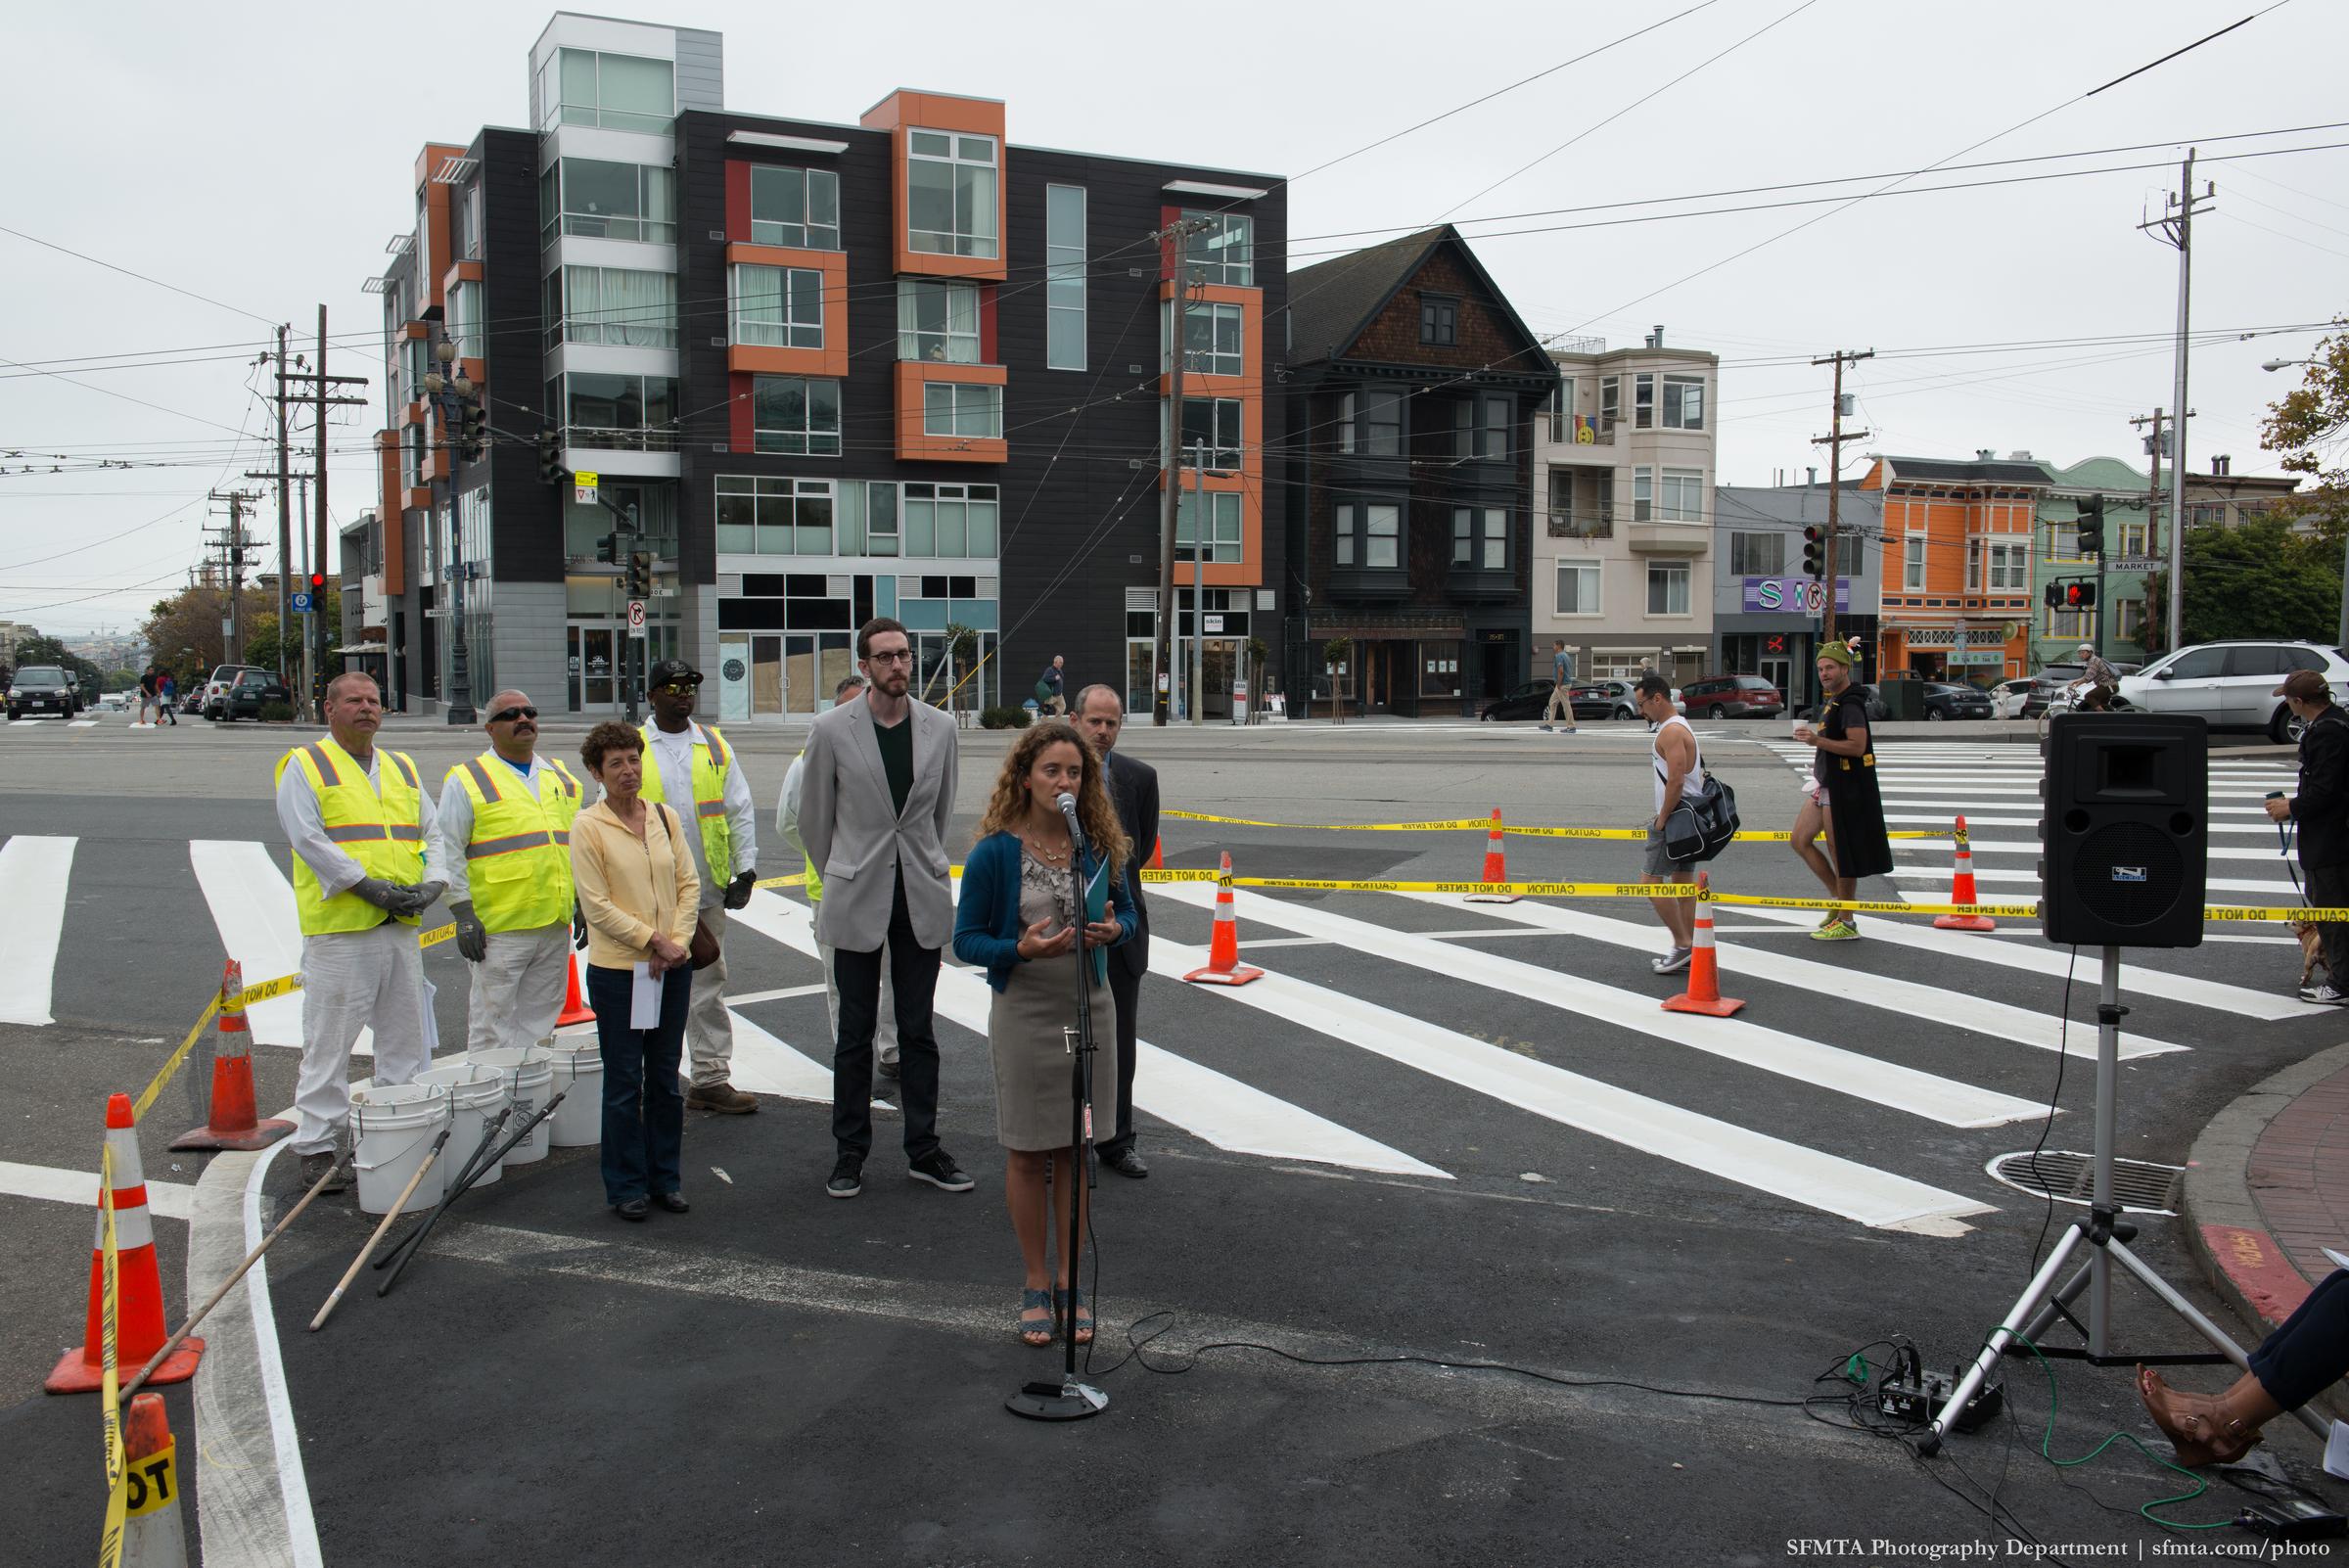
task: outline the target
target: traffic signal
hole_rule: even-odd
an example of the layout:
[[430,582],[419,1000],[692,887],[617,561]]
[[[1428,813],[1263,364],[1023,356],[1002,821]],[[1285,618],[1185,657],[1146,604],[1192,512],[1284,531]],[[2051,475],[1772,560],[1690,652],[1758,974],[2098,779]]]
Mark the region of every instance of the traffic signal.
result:
[[2074,610],[2094,608],[2096,602],[2096,584],[2092,581],[2076,581],[2064,584],[2063,608]]
[[459,455],[465,461],[479,461],[484,456],[487,435],[485,398],[478,395],[461,403],[460,417]]
[[2100,493],[2078,501],[2077,537],[2078,554],[2084,556],[2104,554],[2104,517],[2105,497]]
[[312,573],[309,578],[309,590],[312,596],[314,607],[319,596],[324,594],[326,586],[326,576],[321,573]]
[[648,553],[633,553],[628,560],[626,578],[626,596],[631,599],[645,599],[650,597],[650,584],[652,558]]
[[[570,482],[570,476],[562,463],[563,454],[560,436],[552,430],[544,430],[536,438],[536,447],[539,483],[550,484],[562,484]],[[607,561],[613,559],[608,554],[598,558]]]
[[620,557],[620,533],[614,532],[599,537],[597,541],[596,559],[599,563],[610,564],[618,564]]
[[2065,601],[2065,585],[2057,581],[2050,580],[2043,587],[2043,599],[2046,606],[2051,609],[2063,608]]
[[1804,547],[1804,572],[1815,580],[1822,579],[1824,574],[1825,530],[1819,526],[1809,526],[1803,530]]

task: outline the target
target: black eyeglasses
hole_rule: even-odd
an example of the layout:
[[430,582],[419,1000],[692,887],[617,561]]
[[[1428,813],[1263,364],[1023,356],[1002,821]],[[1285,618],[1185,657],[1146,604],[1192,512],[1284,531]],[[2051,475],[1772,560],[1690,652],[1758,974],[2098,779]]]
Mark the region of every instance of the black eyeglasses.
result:
[[492,723],[516,720],[520,718],[535,719],[538,715],[538,712],[534,707],[522,706],[508,708],[492,715],[487,721]]
[[878,665],[909,664],[913,656],[910,650],[886,651],[867,654],[867,662]]

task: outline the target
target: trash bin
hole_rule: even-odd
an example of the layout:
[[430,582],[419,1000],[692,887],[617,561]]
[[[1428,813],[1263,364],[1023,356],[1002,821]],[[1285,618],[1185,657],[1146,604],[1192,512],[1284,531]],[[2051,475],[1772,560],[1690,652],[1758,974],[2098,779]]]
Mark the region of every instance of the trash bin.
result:
[[1878,686],[1879,695],[1888,710],[1889,721],[1923,721],[1923,681],[1914,678],[1883,679]]

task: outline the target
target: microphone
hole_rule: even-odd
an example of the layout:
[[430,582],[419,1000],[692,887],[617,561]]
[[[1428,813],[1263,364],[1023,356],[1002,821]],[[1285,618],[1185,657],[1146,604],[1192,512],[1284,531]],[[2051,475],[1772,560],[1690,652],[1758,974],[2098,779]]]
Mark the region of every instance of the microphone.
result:
[[1084,847],[1084,837],[1079,821],[1076,797],[1072,794],[1064,792],[1057,797],[1056,803],[1066,821],[1074,844],[1081,850]]

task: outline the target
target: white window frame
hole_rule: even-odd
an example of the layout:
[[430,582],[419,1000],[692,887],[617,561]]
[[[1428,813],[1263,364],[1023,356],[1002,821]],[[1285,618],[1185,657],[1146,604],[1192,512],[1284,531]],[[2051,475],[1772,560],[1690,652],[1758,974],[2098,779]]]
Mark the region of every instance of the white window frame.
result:
[[1700,469],[1664,468],[1661,472],[1656,517],[1659,521],[1704,523],[1704,471]]
[[[994,260],[1000,254],[999,208],[1001,188],[1000,144],[993,136],[925,128],[909,128],[907,142],[907,248],[914,253]],[[913,229],[912,225],[913,165],[923,163],[940,165],[947,170],[949,202],[954,206],[953,229]],[[968,182],[979,169],[986,170],[984,198]],[[925,138],[944,143],[944,148],[932,146]],[[968,212],[961,209],[966,197],[970,203]]]
[[[990,560],[999,555],[1000,494],[998,485],[909,482],[900,486],[899,517],[901,559]],[[964,550],[959,554],[942,554],[938,549],[938,530],[942,518],[941,507],[961,507],[957,522],[964,531]],[[975,524],[984,531],[986,549],[974,549],[971,542]],[[927,551],[915,549],[923,526],[929,530],[930,547]],[[932,509],[926,524],[915,516],[913,508],[926,505]]]
[[1982,592],[1984,541],[1978,536],[1967,539],[1967,552],[1965,581],[1965,591],[1969,592]]
[[[737,263],[729,267],[730,341],[745,346],[820,349],[825,346],[825,276],[820,269],[776,266],[757,263]],[[777,285],[772,292],[761,291],[753,304],[744,285],[770,279]]]
[[[546,347],[550,350],[565,343],[670,348],[677,346],[675,274],[651,270],[570,265],[548,274],[541,286],[548,296],[543,304],[547,319]],[[653,320],[626,314],[622,307],[604,305],[611,273],[628,277],[661,279],[665,287],[666,317]],[[592,277],[596,303],[591,307],[574,308],[585,291],[581,284]]]
[[1925,537],[1912,535],[1904,540],[1904,591],[1924,591],[1926,577],[1926,551],[1927,541]]
[[1192,563],[1196,521],[1195,497],[1205,494],[1210,525],[1206,564],[1241,564],[1244,560],[1244,506],[1241,492],[1229,490],[1197,490],[1186,488],[1178,492],[1174,561],[1186,565]]
[[1621,375],[1610,375],[1600,378],[1600,424],[1602,432],[1610,431],[1620,422],[1621,412],[1620,400],[1621,391]]
[[[666,135],[669,133],[675,117],[675,62],[614,51],[560,48],[551,53],[541,72],[541,130],[560,122]],[[668,111],[655,116],[635,111],[602,110],[602,63],[606,57],[666,67],[669,77]],[[591,59],[596,81],[594,102],[581,103],[565,98],[564,68],[566,56]]]
[[483,333],[483,303],[484,284],[478,280],[460,280],[448,291],[448,310],[450,335],[458,345],[457,351],[460,359],[481,359],[485,357]]
[[2027,544],[2018,539],[2004,542],[1994,540],[1989,545],[1990,566],[1987,590],[1994,593],[2027,591],[2029,585],[2029,554]]
[[1241,213],[1185,210],[1183,220],[1205,219],[1211,227],[1186,237],[1182,243],[1186,281],[1236,287],[1254,287],[1253,256],[1253,216]]
[[1655,399],[1657,378],[1655,373],[1635,373],[1634,425],[1635,430],[1646,430],[1654,428],[1657,414]]
[[[981,324],[982,297],[979,284],[902,275],[898,280],[898,359],[929,363],[981,364]],[[930,331],[919,326],[924,299],[944,300],[944,331]],[[939,354],[921,352],[921,339],[936,338]]]
[[1653,512],[1655,468],[1642,466],[1634,469],[1633,523],[1650,522]]
[[[1221,301],[1186,301],[1184,313],[1185,373],[1236,376],[1244,375],[1245,338],[1245,311],[1239,303]],[[1161,301],[1161,372],[1173,370],[1172,323],[1174,318],[1174,300]],[[1207,348],[1190,347],[1190,325],[1195,321],[1205,321],[1208,344]],[[1218,346],[1227,336],[1231,350],[1224,352]]]
[[[676,194],[674,169],[663,165],[629,164],[622,160],[566,157],[557,160],[541,177],[551,177],[556,181],[555,215],[542,229],[542,244],[551,242],[558,234],[620,240],[634,243],[674,244],[676,236]],[[592,161],[636,168],[636,214],[605,214],[573,209],[569,204],[570,183],[566,173],[566,164]],[[665,205],[668,217],[649,216],[648,208]],[[632,225],[627,232],[612,232],[616,225]]]
[[1704,430],[1705,376],[1665,373],[1662,378],[1663,392],[1658,423],[1660,428],[1692,431]]
[[[1553,585],[1555,614],[1561,618],[1598,619],[1603,617],[1603,563],[1598,560],[1556,561],[1556,579]],[[1575,574],[1577,581],[1577,609],[1566,609],[1565,579],[1569,573]],[[1589,590],[1586,596],[1581,590],[1586,587]]]
[[930,437],[1001,439],[1003,387],[990,384],[951,382],[923,384],[923,435]]
[[1046,369],[1081,370],[1087,368],[1086,188],[1079,186],[1048,184],[1045,191],[1046,224]]
[[[753,163],[750,172],[752,216],[750,234],[752,244],[787,249],[840,252],[839,184],[837,171],[774,164]],[[771,195],[789,203],[790,187],[795,177],[798,185],[798,203],[801,220],[757,217],[761,184],[768,186]],[[827,206],[832,221],[819,224],[811,214]]]
[[[1647,592],[1645,617],[1649,619],[1684,618],[1691,615],[1690,602],[1692,571],[1691,564],[1685,560],[1652,559],[1647,562]],[[1663,592],[1665,607],[1660,610],[1654,607],[1660,586]],[[1677,609],[1672,606],[1676,591],[1679,602]]]

